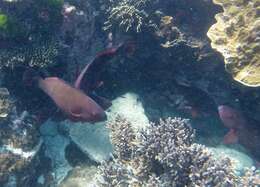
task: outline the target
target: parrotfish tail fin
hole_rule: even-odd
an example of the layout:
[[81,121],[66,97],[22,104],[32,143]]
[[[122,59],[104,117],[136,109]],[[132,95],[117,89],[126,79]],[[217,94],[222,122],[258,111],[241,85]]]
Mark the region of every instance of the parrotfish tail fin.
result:
[[23,74],[22,80],[23,78],[23,83],[27,86],[34,86],[38,84],[38,79],[39,81],[40,77],[39,73],[35,70],[31,68],[27,68]]
[[101,106],[103,110],[107,110],[111,105],[112,107],[112,102],[109,100],[103,97],[97,95],[93,93],[89,95],[99,106]]
[[238,143],[238,137],[236,131],[234,129],[230,129],[230,131],[224,136],[223,143],[226,144],[233,144]]

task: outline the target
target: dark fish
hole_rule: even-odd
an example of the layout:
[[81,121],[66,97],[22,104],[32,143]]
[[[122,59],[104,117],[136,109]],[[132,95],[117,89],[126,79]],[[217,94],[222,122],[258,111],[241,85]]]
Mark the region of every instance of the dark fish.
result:
[[81,91],[69,85],[69,84],[62,80],[56,77],[48,77],[50,78],[41,79],[43,78],[38,78],[38,85],[46,94],[50,96],[57,106],[67,115],[69,119],[73,121],[92,122],[96,122],[106,120],[106,115],[104,111],[96,102],[86,95]]
[[89,93],[93,91],[99,87],[101,82],[100,80],[100,76],[102,72],[104,69],[104,65],[115,56],[119,49],[120,47],[121,49],[122,44],[121,44],[116,47],[113,47],[103,51],[97,54],[93,61],[86,65],[84,69],[83,69],[75,82],[74,87],[80,89],[89,94]]
[[234,129],[240,128],[247,125],[247,121],[243,115],[242,113],[237,110],[225,105],[220,105],[222,106],[218,106],[218,109],[219,115],[222,121],[227,128],[236,128]]
[[88,95],[89,95],[105,110],[111,106],[112,104],[108,99],[104,98],[93,93],[93,91],[94,91],[104,83],[100,80],[100,76],[102,72],[104,69],[104,65],[115,56],[119,49],[121,48],[122,44],[121,44],[116,47],[113,47],[103,51],[97,54],[93,61],[85,66],[85,68],[83,69],[75,82],[74,87],[83,91]]
[[218,107],[218,109],[220,118],[225,126],[230,129],[229,132],[225,135],[224,140],[223,142],[227,144],[238,143],[239,143],[249,150],[252,155],[259,161],[260,159],[260,133],[259,126],[257,123],[249,121],[245,118],[241,112],[237,110],[225,105],[222,105]]
[[238,111],[230,107],[225,105],[222,105],[218,107],[219,116],[225,127],[229,128],[231,130],[225,135],[224,139],[224,143],[228,144],[232,143],[236,143],[238,141],[237,132],[242,129],[243,129],[247,126],[247,122],[243,115]]

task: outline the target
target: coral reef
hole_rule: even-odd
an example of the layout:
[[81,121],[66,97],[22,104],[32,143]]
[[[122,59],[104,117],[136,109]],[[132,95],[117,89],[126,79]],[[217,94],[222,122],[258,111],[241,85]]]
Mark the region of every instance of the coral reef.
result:
[[65,0],[62,10],[62,13],[64,17],[63,22],[60,29],[60,37],[64,46],[66,46],[68,54],[65,60],[70,63],[66,64],[71,73],[66,75],[69,80],[75,81],[78,71],[85,66],[87,62],[91,62],[97,51],[103,48],[103,44],[97,31],[98,30],[97,13],[95,9],[91,3],[95,3],[93,2],[81,0],[77,1],[69,1]]
[[0,118],[4,118],[8,116],[8,115],[11,111],[12,105],[12,100],[11,102],[10,95],[8,89],[4,88],[0,88]]
[[1,68],[6,67],[15,67],[20,66],[27,65],[31,67],[38,67],[40,68],[49,66],[54,64],[55,60],[59,53],[59,47],[57,42],[51,41],[52,42],[47,42],[25,46],[20,47],[18,48],[6,49],[2,49],[0,52],[0,66]]
[[40,0],[35,3],[33,0],[25,0],[21,1],[13,1],[15,2],[1,1],[0,4],[1,10],[0,8],[1,15],[6,15],[5,21],[5,30],[2,32],[0,32],[0,39],[10,39],[18,41],[27,41],[36,38],[46,39],[54,35],[58,31],[60,26],[62,22],[62,16],[61,11],[63,3],[63,0],[47,0],[49,1]]
[[257,168],[253,168],[248,170],[247,170],[243,177],[241,179],[241,186],[259,186],[260,184],[260,171],[258,170],[255,169]]
[[148,3],[150,3],[150,0],[122,0],[124,1],[116,0],[110,0],[108,1],[109,5],[107,12],[108,16],[107,15],[107,20],[105,23],[104,29],[107,30],[113,28],[111,27],[116,27],[120,28],[126,32],[131,31],[139,32],[141,31],[143,27],[147,27],[152,26],[152,22],[149,18],[149,14],[145,9]]
[[228,158],[221,158],[215,159],[207,148],[199,144],[194,143],[194,131],[190,126],[188,120],[177,118],[169,118],[165,120],[161,120],[158,124],[151,123],[149,127],[138,133],[134,133],[131,129],[131,124],[119,116],[107,126],[112,129],[111,140],[115,147],[114,157],[112,161],[103,162],[100,167],[96,178],[98,186],[183,186],[235,186],[245,184],[259,184],[259,175],[252,170],[242,177],[236,176],[233,169],[232,164]]
[[16,179],[18,184],[24,184],[24,179],[28,180],[30,174],[30,170],[33,170],[37,162],[33,161],[39,150],[41,146],[41,142],[37,128],[37,123],[36,119],[25,111],[18,116],[13,108],[7,119],[1,120],[0,125],[0,134],[1,138],[0,145],[0,184],[5,183],[11,175]]
[[[7,87],[9,91],[0,87],[0,187],[4,183],[10,186],[81,186],[92,185],[93,176],[100,164],[99,172],[96,179],[98,186],[240,186],[259,186],[259,173],[255,170],[248,170],[243,177],[236,176],[237,172],[253,165],[253,160],[228,148],[209,149],[195,142],[194,131],[187,120],[178,118],[162,120],[157,123],[149,123],[148,118],[157,121],[159,117],[174,116],[178,114],[185,116],[181,110],[186,109],[194,113],[188,117],[194,117],[196,131],[206,136],[207,147],[213,142],[219,144],[214,138],[222,133],[216,131],[226,131],[220,126],[215,109],[219,103],[240,103],[239,97],[243,94],[236,90],[224,67],[221,56],[212,49],[206,35],[207,30],[214,20],[213,16],[221,9],[209,0],[101,0],[97,1],[75,0],[4,0],[0,2],[0,49],[1,87]],[[73,123],[69,121],[56,122],[47,118],[62,119],[56,115],[53,103],[35,87],[26,88],[20,80],[24,69],[30,66],[38,70],[45,76],[58,76],[72,83],[83,66],[90,62],[97,52],[106,47],[126,41],[130,43],[125,54],[120,54],[102,73],[102,85],[96,90],[97,94],[114,99],[113,104],[106,113],[109,121],[108,128],[102,123],[93,125],[86,123]],[[73,164],[81,159],[80,153],[92,161],[91,166],[84,167],[85,161],[79,168]],[[40,123],[30,114],[35,114],[38,121],[48,120],[41,127],[40,131],[43,142],[42,147],[37,127]],[[26,184],[18,181],[24,179],[29,181],[33,176],[34,182]],[[257,134],[253,129],[247,132],[249,136]],[[217,120],[218,126],[208,121],[208,119]],[[36,169],[35,175],[29,176],[31,169]],[[17,106],[10,97],[19,100]],[[232,6],[237,2],[231,1],[226,6]],[[35,167],[34,158],[41,163]],[[251,148],[259,151],[258,145]],[[223,155],[227,156],[231,159],[223,159]],[[80,152],[72,150],[71,145]],[[64,48],[66,53],[60,54]],[[238,0],[243,4],[247,2]],[[255,32],[252,37],[259,34]],[[122,117],[116,117],[118,113]],[[30,112],[20,112],[25,110]]]
[[171,16],[163,16],[161,19],[159,28],[156,33],[157,36],[165,39],[165,42],[162,44],[161,45],[162,47],[167,48],[172,47],[179,44],[181,42],[185,42],[185,40],[183,34],[174,24],[173,17]]
[[62,18],[61,9],[63,4],[63,0],[53,0],[43,1],[41,0],[36,2],[29,0],[16,2],[1,1],[0,4],[1,7],[0,12],[0,38],[1,42],[0,47],[0,68],[5,67],[12,67],[27,65],[29,66],[44,67],[54,64],[59,53],[59,47],[57,33],[62,22]]
[[260,62],[260,57],[259,52],[260,44],[259,40],[260,34],[259,9],[260,7],[259,0],[246,1],[242,0],[237,1],[219,0],[213,0],[214,3],[223,6],[224,12],[217,14],[215,17],[217,21],[209,30],[207,34],[211,41],[212,48],[216,49],[218,51],[224,56],[226,69],[230,72],[234,79],[243,84],[249,86],[255,87],[260,86],[260,70],[259,66]]

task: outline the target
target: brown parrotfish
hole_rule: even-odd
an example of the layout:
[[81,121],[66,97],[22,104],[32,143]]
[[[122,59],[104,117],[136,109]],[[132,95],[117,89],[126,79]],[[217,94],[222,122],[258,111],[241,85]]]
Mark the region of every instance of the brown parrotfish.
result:
[[32,83],[36,81],[39,88],[40,88],[49,96],[50,96],[57,106],[62,111],[67,115],[69,119],[73,121],[90,122],[96,122],[106,120],[106,115],[104,110],[108,108],[113,104],[110,101],[100,96],[96,95],[94,91],[103,83],[100,80],[100,75],[104,69],[104,65],[113,57],[114,57],[123,44],[121,44],[116,47],[112,47],[97,54],[93,61],[91,63],[87,64],[78,77],[74,85],[74,87],[62,80],[56,77],[41,78],[35,71],[31,70],[27,70],[24,74],[24,82],[27,86],[32,85]]
[[100,87],[103,83],[104,82],[100,80],[100,76],[104,70],[104,68],[105,64],[109,62],[118,52],[121,47],[122,49],[123,44],[119,44],[118,46],[107,49],[97,54],[92,62],[88,63],[79,75],[74,84],[74,87],[81,90],[85,93],[90,96],[105,110],[111,106],[112,104],[109,100],[103,97],[99,96],[94,93],[95,90]]
[[92,99],[86,95],[80,90],[73,87],[64,81],[56,77],[49,77],[44,79],[42,78],[37,78],[39,88],[40,88],[48,95],[49,95],[58,107],[60,109],[65,113],[70,120],[77,122],[77,121],[94,123],[95,122],[106,120],[106,115],[103,109]]

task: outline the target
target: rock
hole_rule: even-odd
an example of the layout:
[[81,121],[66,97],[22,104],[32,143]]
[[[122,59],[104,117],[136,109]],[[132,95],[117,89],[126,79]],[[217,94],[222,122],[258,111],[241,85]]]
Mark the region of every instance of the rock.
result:
[[66,159],[65,154],[65,148],[69,145],[70,141],[68,138],[60,134],[59,135],[57,128],[58,124],[59,123],[48,120],[41,127],[40,131],[42,135],[44,141],[45,149],[45,156],[50,158],[52,163],[52,167],[53,177],[56,185],[59,185],[62,180],[66,177],[68,173],[72,168]]
[[117,115],[121,115],[126,119],[131,122],[134,128],[137,129],[145,128],[145,126],[149,124],[149,121],[146,115],[145,116],[145,111],[143,105],[140,100],[138,95],[134,93],[127,93],[119,97],[114,100],[113,100],[111,108],[109,110],[108,115],[108,119],[112,119],[113,118]]
[[109,158],[110,154],[112,151],[112,147],[109,140],[108,131],[105,126],[105,122],[97,123],[95,125],[86,123],[78,123],[74,124],[69,121],[65,121],[61,124],[68,128],[69,136],[74,143],[85,153],[93,160],[97,162],[100,162]]
[[94,180],[93,180],[95,175],[97,171],[97,167],[93,166],[80,166],[73,168],[73,169],[68,175],[65,180],[61,183],[60,187],[90,187],[93,183],[94,185]]

